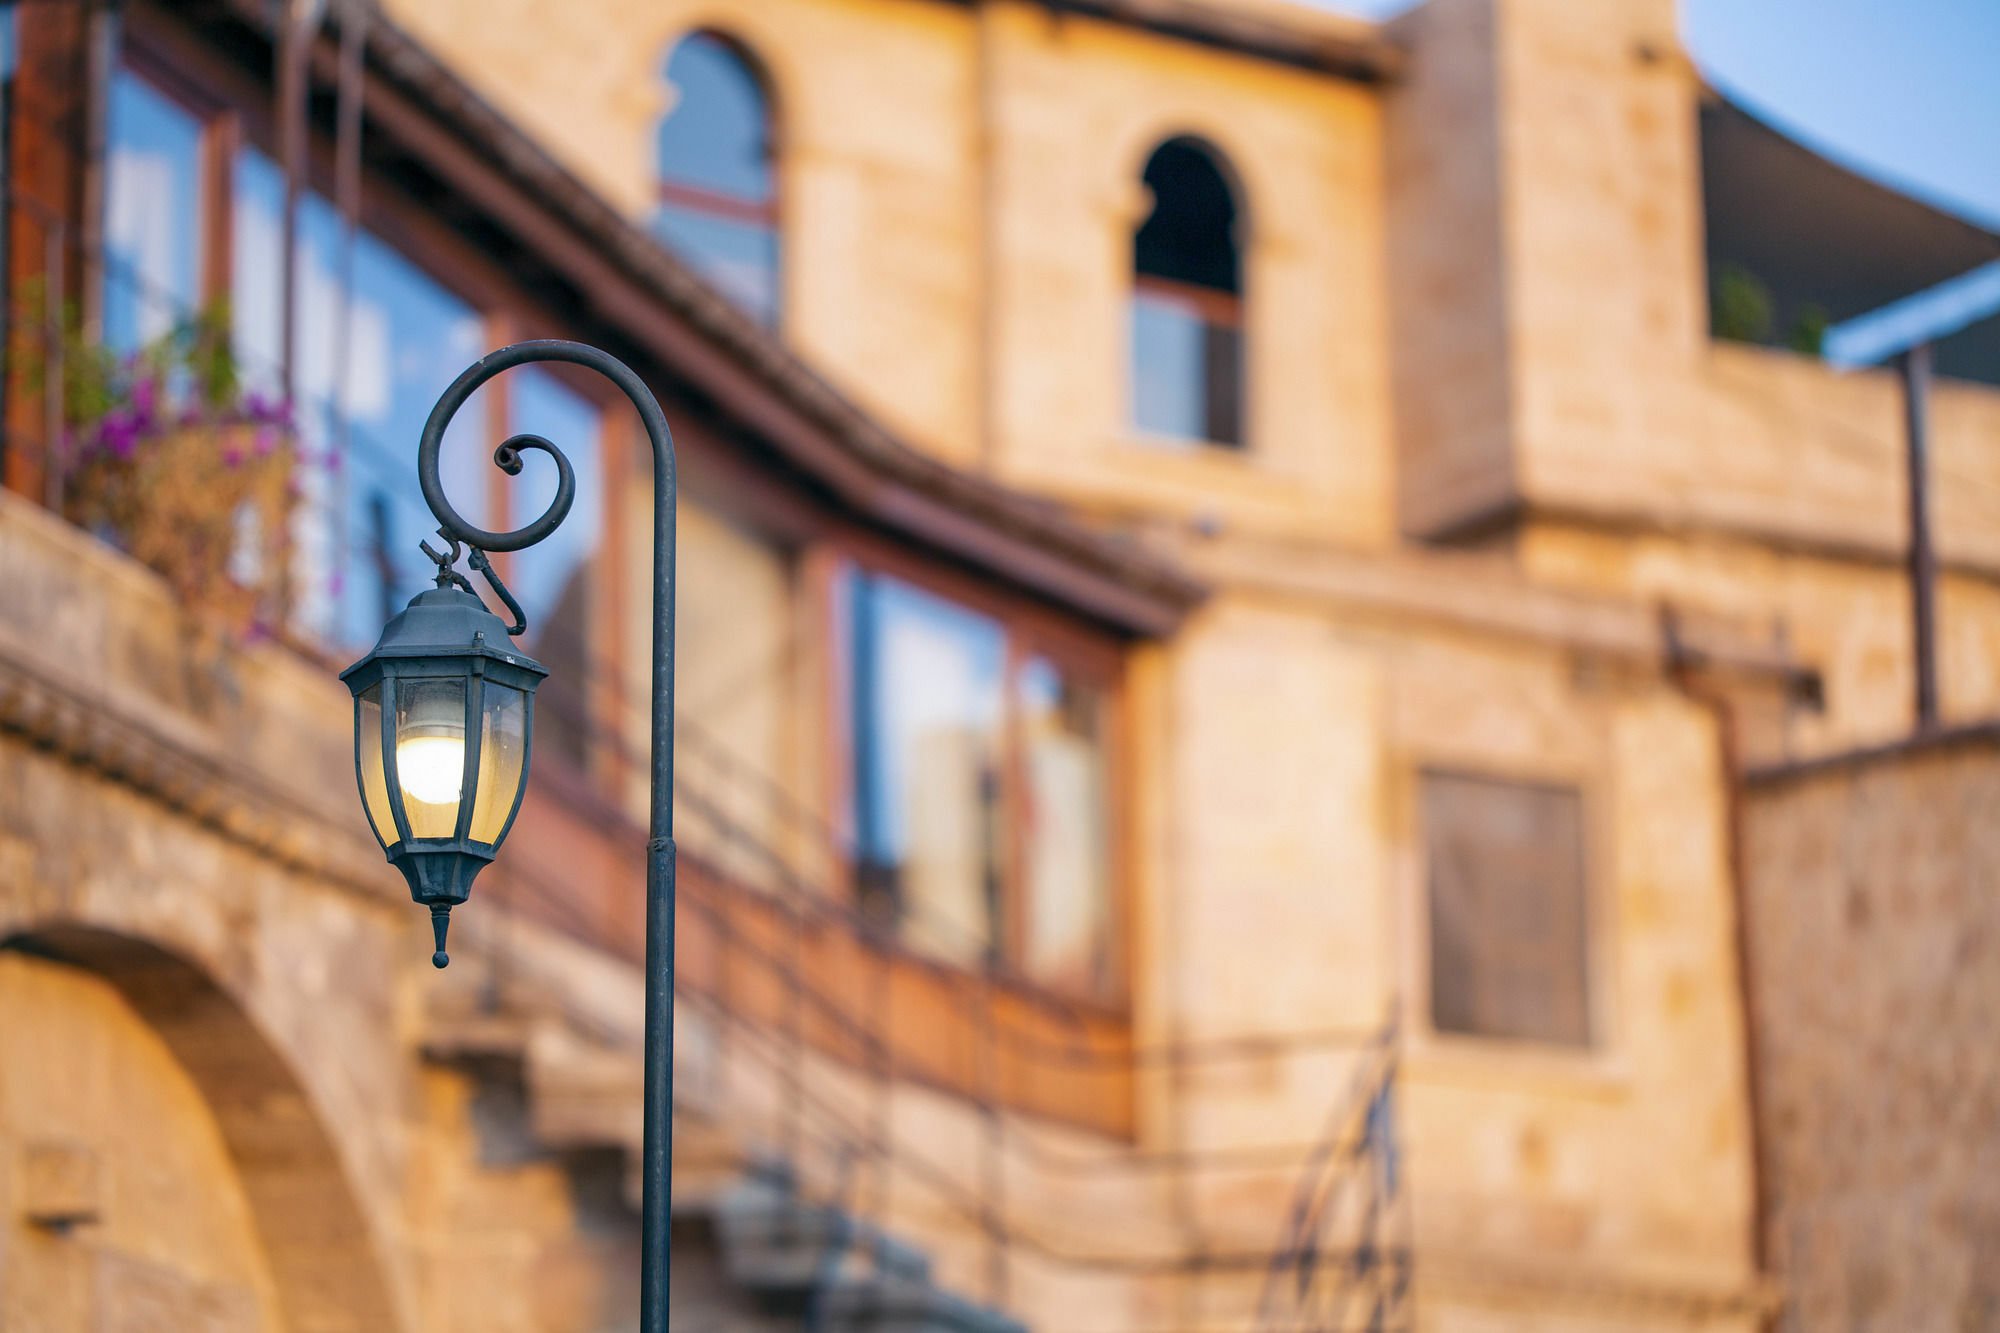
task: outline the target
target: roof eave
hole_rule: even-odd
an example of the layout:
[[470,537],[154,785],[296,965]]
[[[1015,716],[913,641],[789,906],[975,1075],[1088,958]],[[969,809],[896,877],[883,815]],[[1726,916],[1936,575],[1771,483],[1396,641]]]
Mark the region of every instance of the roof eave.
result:
[[[406,149],[430,154],[429,166],[447,179],[468,169],[467,156],[505,177],[521,197],[518,209],[495,223],[518,234],[526,223],[545,235],[551,221],[577,243],[547,258],[586,289],[613,271],[628,289],[598,312],[642,346],[661,348],[660,314],[698,334],[714,353],[698,365],[663,349],[661,360],[691,378],[727,370],[765,390],[771,402],[754,402],[722,385],[713,397],[738,408],[760,439],[864,521],[982,569],[1125,634],[1154,638],[1171,632],[1208,595],[1207,587],[1167,558],[1094,533],[1040,501],[951,467],[899,440],[571,173],[416,41],[376,11],[365,33],[369,69],[411,99],[432,124],[403,124]],[[237,20],[271,38],[271,8],[261,0],[223,0]],[[631,307],[633,291],[655,307],[650,322]],[[441,151],[440,132],[456,141],[457,153]],[[532,221],[521,214],[529,207],[545,215]]]

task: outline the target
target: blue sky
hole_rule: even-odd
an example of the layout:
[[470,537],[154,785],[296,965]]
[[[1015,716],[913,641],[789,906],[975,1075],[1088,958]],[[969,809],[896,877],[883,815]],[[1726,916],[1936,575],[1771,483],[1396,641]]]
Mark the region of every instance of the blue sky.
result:
[[[1839,161],[1989,226],[2000,227],[2000,0],[1680,0],[1682,40],[1709,80],[1759,115]],[[1377,18],[1408,9],[1410,0],[1306,0],[1326,8]]]

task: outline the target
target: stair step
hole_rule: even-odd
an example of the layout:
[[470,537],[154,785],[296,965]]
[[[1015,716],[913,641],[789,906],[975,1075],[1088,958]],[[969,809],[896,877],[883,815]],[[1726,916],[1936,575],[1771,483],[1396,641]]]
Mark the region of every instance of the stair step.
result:
[[864,1260],[874,1272],[912,1283],[928,1283],[931,1263],[923,1252],[836,1208],[799,1201],[784,1184],[752,1178],[723,1194],[715,1202],[715,1224],[732,1278],[771,1294],[803,1293],[829,1280],[829,1265],[842,1270]]
[[827,1293],[820,1311],[826,1328],[834,1333],[1027,1333],[1026,1326],[1002,1313],[980,1306],[926,1282],[888,1276],[839,1283]]

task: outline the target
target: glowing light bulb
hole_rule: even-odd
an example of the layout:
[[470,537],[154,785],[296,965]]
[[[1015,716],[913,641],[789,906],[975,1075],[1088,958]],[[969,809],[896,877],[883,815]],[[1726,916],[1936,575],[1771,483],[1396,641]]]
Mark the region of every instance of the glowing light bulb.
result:
[[410,798],[427,804],[442,805],[456,803],[461,795],[465,750],[463,736],[442,734],[425,734],[404,737],[396,746],[397,771],[401,786]]

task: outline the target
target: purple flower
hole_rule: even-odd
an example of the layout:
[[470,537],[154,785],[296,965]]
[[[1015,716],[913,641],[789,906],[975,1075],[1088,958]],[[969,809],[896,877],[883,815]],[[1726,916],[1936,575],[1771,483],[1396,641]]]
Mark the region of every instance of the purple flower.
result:
[[268,398],[258,391],[250,391],[245,396],[242,407],[244,417],[254,422],[283,426],[290,426],[292,409],[289,400]]
[[243,461],[244,456],[240,448],[232,444],[222,450],[222,459],[225,465],[232,469],[239,467]]
[[261,459],[270,456],[277,446],[277,432],[268,426],[263,426],[256,430],[253,437],[253,448],[255,456]]
[[100,424],[98,432],[98,445],[118,458],[129,460],[134,454],[140,434],[138,422],[127,412],[115,411],[106,416]]

